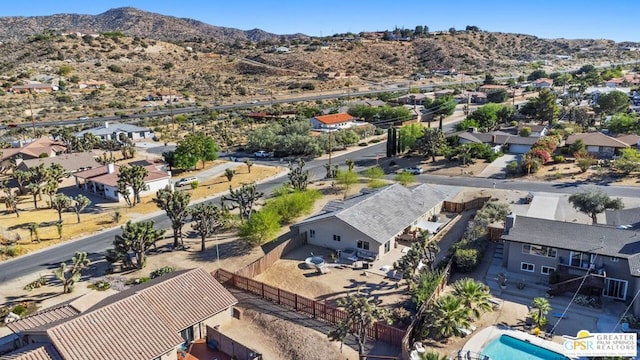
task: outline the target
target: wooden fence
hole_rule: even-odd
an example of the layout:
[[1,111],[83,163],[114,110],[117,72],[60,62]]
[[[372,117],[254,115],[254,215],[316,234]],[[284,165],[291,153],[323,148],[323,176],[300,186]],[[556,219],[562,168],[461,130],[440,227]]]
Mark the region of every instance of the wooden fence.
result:
[[226,354],[233,354],[235,359],[242,360],[262,360],[262,355],[256,351],[241,344],[226,336],[214,328],[207,326],[206,329],[206,336],[207,346],[213,346],[220,351]]
[[[218,269],[213,274],[218,281],[227,286],[231,286],[249,292],[262,298],[293,309],[298,312],[305,314],[313,318],[336,325],[347,317],[346,311],[327,305],[325,301],[316,301],[279,288],[268,285],[237,274],[232,273],[222,269]],[[372,339],[382,341],[394,346],[400,346],[405,335],[405,331],[380,322],[375,324],[367,329],[367,336]]]
[[411,347],[413,342],[417,335],[415,332],[424,319],[425,313],[442,292],[449,280],[453,263],[453,258],[451,258],[443,270],[443,276],[440,283],[428,299],[422,304],[413,320],[407,329],[402,341],[402,356],[403,360],[410,360]]
[[260,274],[288,253],[307,243],[306,232],[301,234],[294,236],[284,241],[269,251],[265,255],[236,272],[238,275],[243,277],[252,278]]
[[492,226],[488,226],[487,229],[487,237],[490,241],[494,241],[495,242],[500,241],[502,236],[504,232],[504,226],[498,226],[494,225]]
[[478,198],[464,202],[459,202],[443,201],[443,209],[448,212],[460,213],[466,210],[478,209],[482,207],[492,197],[482,197]]

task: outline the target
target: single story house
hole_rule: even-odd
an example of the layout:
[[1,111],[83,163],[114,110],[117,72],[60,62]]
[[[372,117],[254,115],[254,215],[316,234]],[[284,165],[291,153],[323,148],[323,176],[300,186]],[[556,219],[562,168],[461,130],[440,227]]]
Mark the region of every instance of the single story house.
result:
[[458,192],[458,188],[423,184],[410,189],[398,184],[394,184],[378,189],[364,191],[357,195],[342,201],[334,201],[327,203],[319,213],[291,226],[292,234],[296,235],[306,233],[307,243],[339,251],[350,250],[356,252],[357,256],[367,259],[376,259],[382,257],[395,247],[396,239],[441,212],[443,201]]
[[[504,244],[502,265],[510,272],[533,276],[544,279],[554,272],[562,279],[569,279],[556,286],[552,284],[549,288],[557,293],[576,291],[584,275],[588,276],[582,289],[609,298],[625,301],[631,300],[640,288],[640,240],[632,230],[622,230],[606,225],[591,225],[521,216],[510,214],[507,218],[505,231],[502,237]],[[633,309],[635,314],[640,315],[640,302],[634,302]]]
[[32,83],[33,84],[19,85],[15,85],[9,88],[9,92],[16,94],[23,93],[31,93],[29,92],[38,93],[47,93],[55,91],[59,89],[58,87],[50,84]]
[[[118,176],[121,166],[111,163],[102,166],[74,173],[76,184],[80,189],[104,198],[120,202],[125,198],[121,195],[117,189],[117,184]],[[143,196],[156,193],[159,190],[170,186],[171,173],[160,170],[153,165],[144,167],[148,170],[148,174],[144,179],[146,187],[139,195]],[[128,193],[133,194],[130,188]]]
[[162,101],[175,102],[175,101],[183,99],[185,97],[180,93],[172,91],[161,91],[157,93],[157,97],[158,95]]
[[604,215],[605,213],[606,224],[627,229],[640,229],[640,207],[634,208],[628,208],[617,210],[605,210]]
[[532,84],[535,89],[551,88],[552,87],[554,83],[553,79],[547,78],[540,78],[533,81]]
[[20,336],[20,343],[25,346],[8,355],[7,359],[53,359],[57,360],[114,359],[176,360],[180,349],[195,340],[206,337],[206,328],[222,325],[231,319],[233,306],[239,301],[204,269],[189,269],[176,271],[119,292],[108,290],[112,294],[100,299],[101,292],[94,291],[69,302],[39,311],[22,319],[7,324],[8,328]]
[[413,93],[409,94],[406,94],[398,97],[396,100],[399,104],[408,105],[424,105],[425,101],[429,98],[430,98],[427,94],[423,93]]
[[542,137],[547,135],[548,133],[548,128],[546,125],[530,124],[521,124],[517,126],[516,130],[518,135],[522,129],[526,127],[530,129],[531,131],[530,137]]
[[455,97],[457,103],[485,104],[487,101],[487,93],[483,92],[467,91],[463,93],[456,96]]
[[607,87],[612,88],[616,88],[620,86],[624,83],[624,79],[620,78],[614,78],[604,81],[604,85]]
[[499,131],[496,131],[487,133],[469,132],[463,132],[458,134],[458,144],[473,143],[481,143],[486,144],[492,147],[501,146],[502,151],[515,154],[523,154],[528,152],[531,148],[540,138],[534,137],[523,137],[521,136]]
[[20,162],[24,160],[58,156],[66,151],[66,146],[61,142],[50,139],[46,137],[42,137],[20,147],[0,149],[0,168],[6,168],[10,166],[12,161],[19,165]]
[[453,96],[453,95],[455,91],[452,89],[445,89],[441,90],[434,92],[434,95],[436,99],[450,95]]
[[90,133],[103,141],[110,140],[117,140],[120,138],[120,134],[124,134],[128,138],[134,141],[153,137],[153,132],[151,129],[134,125],[121,123],[112,123],[105,121],[103,126],[93,128],[81,131],[76,133],[76,137],[82,137],[85,133]]
[[310,118],[310,122],[313,129],[319,131],[334,131],[351,128],[358,125],[354,117],[346,113],[338,113],[336,114],[321,115]]
[[582,140],[586,147],[586,151],[598,158],[611,158],[619,153],[619,149],[628,148],[629,145],[617,139],[600,132],[592,132],[590,133],[578,133],[570,135],[565,142],[565,144],[571,146],[578,140]]
[[614,138],[626,144],[631,147],[636,147],[636,148],[640,146],[640,135],[632,134],[625,134],[617,136]]
[[490,84],[483,84],[485,85],[481,85],[478,89],[478,91],[482,92],[487,93],[500,90],[507,90],[510,88],[506,85]]
[[88,152],[82,152],[80,153],[64,154],[53,157],[39,158],[24,160],[18,165],[18,169],[23,170],[28,170],[41,164],[47,167],[53,164],[59,164],[68,174],[99,167],[102,165],[96,161],[94,155]]

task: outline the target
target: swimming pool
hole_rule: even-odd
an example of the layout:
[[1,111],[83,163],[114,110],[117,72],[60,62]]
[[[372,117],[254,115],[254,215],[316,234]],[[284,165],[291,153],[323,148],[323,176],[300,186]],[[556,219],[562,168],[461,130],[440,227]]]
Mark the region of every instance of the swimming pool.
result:
[[487,356],[493,360],[509,359],[528,360],[568,360],[568,358],[558,353],[522,340],[506,335],[501,335],[485,346],[481,352],[481,356]]

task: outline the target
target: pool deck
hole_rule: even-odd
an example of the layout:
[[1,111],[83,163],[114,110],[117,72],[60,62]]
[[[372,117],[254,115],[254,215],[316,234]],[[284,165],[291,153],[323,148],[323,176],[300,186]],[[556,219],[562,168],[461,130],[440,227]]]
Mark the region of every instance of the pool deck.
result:
[[541,347],[558,353],[564,355],[564,349],[560,344],[517,330],[504,326],[491,326],[481,330],[466,342],[462,350],[463,353],[468,351],[474,354],[480,354],[484,347],[493,340],[501,335],[507,335],[515,338]]

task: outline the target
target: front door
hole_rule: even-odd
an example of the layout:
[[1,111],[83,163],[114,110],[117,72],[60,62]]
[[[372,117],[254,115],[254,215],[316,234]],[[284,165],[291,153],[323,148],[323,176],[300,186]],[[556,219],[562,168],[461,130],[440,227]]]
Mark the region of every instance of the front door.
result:
[[603,291],[603,296],[621,300],[625,300],[626,296],[628,281],[611,278],[605,278],[605,285]]
[[181,337],[184,339],[186,344],[187,344],[191,343],[194,339],[193,327],[192,326],[185,329],[180,332]]

